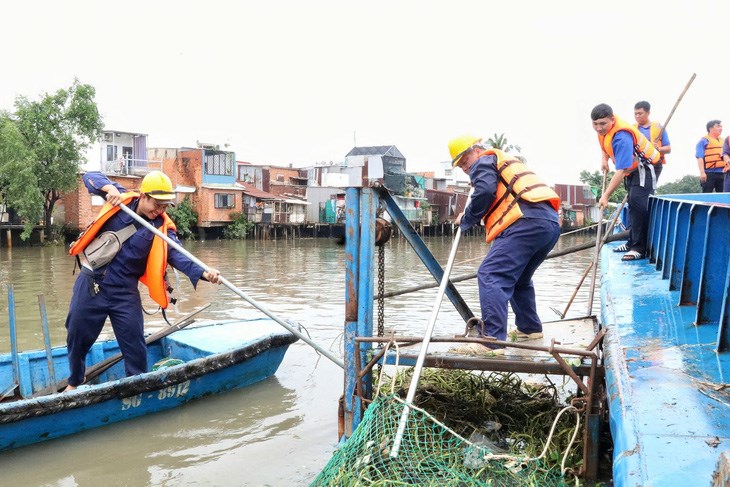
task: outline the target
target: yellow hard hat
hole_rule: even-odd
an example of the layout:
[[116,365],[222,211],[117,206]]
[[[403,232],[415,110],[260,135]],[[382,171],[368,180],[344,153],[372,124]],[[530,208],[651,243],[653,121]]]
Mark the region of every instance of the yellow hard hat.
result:
[[160,171],[155,170],[149,173],[143,178],[140,189],[140,192],[160,201],[172,203],[176,196],[170,178]]
[[463,155],[470,148],[477,143],[481,142],[482,139],[471,135],[462,135],[451,140],[448,145],[450,154],[452,158],[452,167],[458,166]]

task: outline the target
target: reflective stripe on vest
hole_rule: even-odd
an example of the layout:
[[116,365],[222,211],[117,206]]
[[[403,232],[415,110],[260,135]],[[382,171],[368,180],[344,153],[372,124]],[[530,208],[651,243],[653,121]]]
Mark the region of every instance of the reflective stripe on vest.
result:
[[[649,133],[649,140],[652,144],[657,143],[661,147],[663,146],[662,141],[663,130],[661,124],[654,122],[650,122]],[[665,155],[660,152],[660,160],[662,164],[666,164]],[[638,130],[638,124],[634,124],[634,128],[635,126]]]
[[[167,284],[165,280],[165,272],[167,265],[167,242],[155,235],[153,239],[152,246],[147,260],[145,272],[140,281],[147,286],[150,297],[165,310],[169,304],[169,297],[167,293]],[[71,246],[69,251],[70,255],[79,255],[86,247],[96,236],[106,222],[121,209],[117,206],[105,202],[97,217]],[[166,235],[169,229],[176,230],[175,225],[166,213],[162,213],[163,223],[159,230]],[[122,203],[127,205],[134,199],[139,197],[139,193],[135,192],[122,193]]]
[[722,157],[722,139],[718,138],[713,138],[707,135],[704,138],[708,140],[708,144],[705,149],[704,164],[705,169],[721,169],[725,167],[725,163]]
[[490,242],[514,222],[524,216],[518,204],[519,199],[529,202],[548,202],[558,212],[560,205],[560,200],[558,195],[538,178],[524,163],[500,150],[490,149],[481,153],[478,157],[486,155],[496,155],[497,162],[498,179],[496,197],[483,219],[485,224],[486,232],[486,241]]

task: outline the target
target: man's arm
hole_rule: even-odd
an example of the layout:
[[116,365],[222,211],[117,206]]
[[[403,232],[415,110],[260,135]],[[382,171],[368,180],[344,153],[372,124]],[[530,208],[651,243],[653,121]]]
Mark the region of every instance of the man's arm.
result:
[[701,138],[696,147],[695,155],[696,157],[698,166],[700,182],[705,183],[707,179],[705,171],[704,161],[705,149],[709,142],[705,138]]
[[464,213],[459,224],[462,231],[466,231],[473,226],[478,224],[491,206],[496,196],[497,182],[496,157],[492,155],[481,157],[471,168],[470,178],[474,189],[469,206],[465,208]]
[[656,149],[662,154],[667,154],[671,153],[671,147],[668,135],[666,131],[662,131],[661,145]]
[[619,186],[622,182],[625,176],[626,172],[624,169],[617,169],[610,181],[605,191],[602,195],[599,201],[599,207],[604,210],[608,205],[608,201],[611,195]]

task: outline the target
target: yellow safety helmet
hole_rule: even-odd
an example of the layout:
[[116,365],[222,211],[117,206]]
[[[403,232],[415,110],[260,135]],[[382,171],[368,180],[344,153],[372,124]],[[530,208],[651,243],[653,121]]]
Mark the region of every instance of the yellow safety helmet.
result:
[[474,145],[480,142],[483,139],[469,135],[462,135],[451,140],[448,145],[450,154],[452,158],[452,167],[458,166],[464,153]]
[[143,178],[140,189],[140,192],[162,202],[167,202],[172,203],[176,196],[172,183],[169,177],[160,171],[154,170],[149,173]]

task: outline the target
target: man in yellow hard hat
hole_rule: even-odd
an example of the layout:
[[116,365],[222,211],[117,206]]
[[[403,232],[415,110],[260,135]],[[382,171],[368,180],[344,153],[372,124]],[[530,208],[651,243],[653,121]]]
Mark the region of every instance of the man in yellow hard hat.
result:
[[[478,137],[464,135],[451,140],[449,146],[453,167],[459,167],[469,176],[473,190],[469,204],[456,220],[462,233],[483,221],[486,229],[486,241],[492,244],[477,273],[482,322],[477,327],[477,335],[495,337],[503,342],[507,337],[508,302],[512,306],[517,330],[513,336],[518,340],[542,339],[542,324],[536,310],[535,293],[531,277],[559,239],[558,211],[560,204],[559,196],[546,185],[520,160],[500,150],[485,148]],[[471,344],[461,350],[471,353],[503,353],[503,348]]]
[[87,172],[82,178],[90,194],[104,197],[106,202],[95,220],[70,247],[70,254],[77,257],[81,271],[75,283],[69,311],[66,321],[68,357],[70,371],[67,390],[72,390],[84,382],[86,355],[101,331],[108,316],[125,362],[126,376],[147,372],[147,349],[144,337],[143,311],[137,282],[145,283],[151,298],[164,310],[170,302],[169,287],[165,279],[165,271],[168,264],[181,271],[189,277],[194,287],[200,278],[215,283],[220,283],[220,272],[215,269],[205,270],[165,242],[130,216],[120,210],[119,204],[123,203],[178,244],[175,226],[165,212],[168,205],[174,204],[175,194],[170,178],[160,171],[152,171],[144,177],[139,192],[129,192],[122,186],[113,182],[100,172]]

